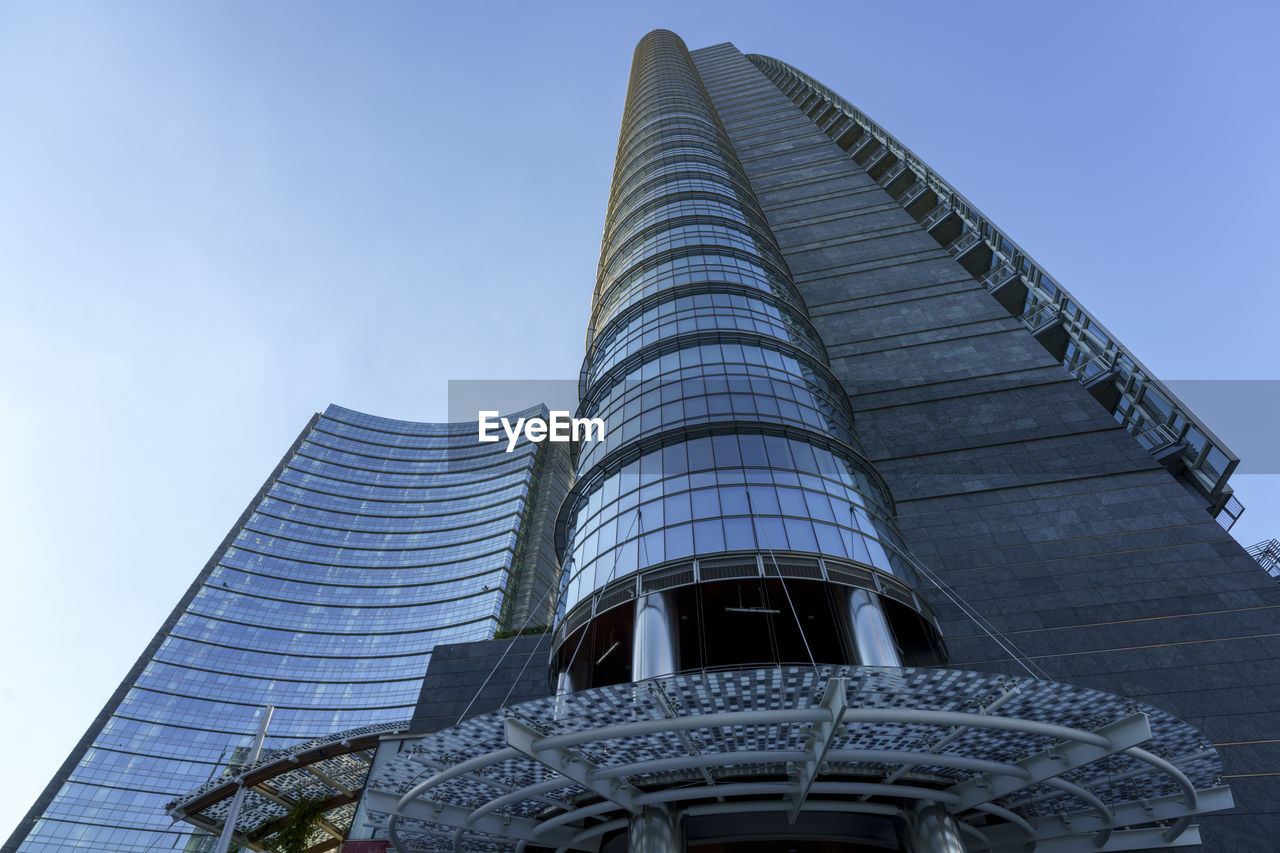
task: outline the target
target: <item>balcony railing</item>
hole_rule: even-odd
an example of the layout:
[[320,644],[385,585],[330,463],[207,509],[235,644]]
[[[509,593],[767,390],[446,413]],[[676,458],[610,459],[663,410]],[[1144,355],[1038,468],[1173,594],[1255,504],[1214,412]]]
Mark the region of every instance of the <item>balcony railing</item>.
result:
[[1280,540],[1272,539],[1258,543],[1246,550],[1272,577],[1280,578]]
[[928,188],[927,182],[921,180],[917,180],[898,199],[899,203],[905,207],[910,205],[916,201]]
[[1055,303],[1049,303],[1035,308],[1019,317],[1022,322],[1033,334],[1061,319],[1062,313],[1061,307]]
[[936,208],[927,215],[921,224],[926,231],[931,230],[953,212],[951,207],[944,203],[940,203]]
[[900,160],[888,169],[881,177],[879,181],[882,185],[887,186],[906,171],[908,167],[906,163]]
[[864,170],[868,171],[875,167],[880,162],[893,155],[889,148],[883,147],[877,152],[871,156],[863,166]]
[[1072,373],[1082,384],[1086,384],[1112,371],[1116,360],[1116,353],[1101,353],[1078,364],[1070,369]]
[[1158,451],[1178,444],[1178,436],[1165,424],[1149,422],[1136,429],[1131,428],[1130,432],[1137,441],[1151,452]]
[[998,288],[1010,279],[1016,276],[1018,272],[1009,264],[1003,262],[984,273],[979,280],[986,290],[991,291]]
[[946,247],[948,252],[954,257],[958,257],[977,245],[982,241],[981,235],[974,231],[968,231],[961,234]]

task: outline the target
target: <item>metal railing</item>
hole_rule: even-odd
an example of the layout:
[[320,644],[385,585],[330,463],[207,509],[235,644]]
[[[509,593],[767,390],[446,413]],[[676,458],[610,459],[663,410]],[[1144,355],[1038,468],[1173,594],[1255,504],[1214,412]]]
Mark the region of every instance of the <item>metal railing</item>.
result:
[[1033,309],[1022,315],[1019,319],[1033,333],[1040,331],[1054,322],[1060,320],[1062,315],[1061,307],[1055,303],[1049,303]]
[[1153,452],[1173,446],[1178,443],[1178,436],[1165,424],[1148,422],[1144,425],[1128,430],[1131,434],[1144,447]]
[[931,230],[953,212],[950,206],[944,203],[939,203],[921,222],[922,227],[927,231]]
[[1256,544],[1246,550],[1259,564],[1265,570],[1273,577],[1280,578],[1280,539],[1273,538]]
[[982,242],[982,237],[977,231],[968,231],[955,238],[946,248],[951,255],[958,257],[973,248]]
[[979,280],[985,289],[989,291],[994,290],[1010,279],[1016,276],[1016,272],[1012,266],[1005,262],[1001,262],[996,266],[989,270],[981,276]]
[[879,180],[881,184],[886,186],[907,170],[907,164],[900,160],[892,166],[883,174]]
[[1082,384],[1086,384],[1114,370],[1116,353],[1102,353],[1083,361],[1070,368],[1071,372]]
[[910,205],[924,193],[928,188],[927,182],[921,180],[917,180],[900,196],[898,200],[904,207]]

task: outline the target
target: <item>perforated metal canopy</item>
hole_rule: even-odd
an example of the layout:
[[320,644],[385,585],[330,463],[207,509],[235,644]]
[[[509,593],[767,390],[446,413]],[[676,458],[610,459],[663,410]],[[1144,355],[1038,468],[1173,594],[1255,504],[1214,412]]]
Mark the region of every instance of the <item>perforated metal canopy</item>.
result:
[[364,801],[374,826],[384,829],[397,851],[457,850],[514,853],[530,845],[591,851],[647,804],[671,803],[690,816],[778,811],[801,822],[812,811],[896,816],[921,800],[940,803],[957,818],[970,850],[1019,851],[1126,850],[1199,843],[1191,816],[1231,806],[1217,753],[1193,728],[1165,712],[1099,691],[1050,682],[940,669],[789,668],[689,674],[536,700],[404,742],[402,752],[372,773]]
[[167,804],[169,815],[216,834],[222,830],[236,789],[243,783],[247,791],[236,821],[236,841],[257,852],[266,849],[265,842],[282,827],[294,808],[302,801],[319,801],[324,805],[312,835],[311,850],[320,851],[337,847],[348,834],[380,737],[407,730],[408,722],[358,728],[269,753],[232,775],[223,776]]

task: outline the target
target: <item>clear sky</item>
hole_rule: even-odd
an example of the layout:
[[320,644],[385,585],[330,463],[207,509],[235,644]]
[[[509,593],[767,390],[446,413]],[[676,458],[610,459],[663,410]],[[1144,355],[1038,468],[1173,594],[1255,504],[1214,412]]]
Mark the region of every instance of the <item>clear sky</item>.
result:
[[[42,2],[0,3],[0,539],[2,543],[0,729],[9,734],[0,768],[0,838],[7,836],[311,414],[332,402],[384,416],[443,421],[447,379],[576,377],[632,47],[652,27],[673,28],[694,48],[724,41],[791,62],[843,94],[898,136],[1012,235],[1163,379],[1277,379],[1276,215],[1280,9],[1273,3],[958,3],[766,2],[592,3]],[[1280,476],[1260,474],[1235,479],[1247,512],[1237,531],[1246,544],[1280,534]],[[1224,408],[1202,414],[1228,442],[1248,417]]]

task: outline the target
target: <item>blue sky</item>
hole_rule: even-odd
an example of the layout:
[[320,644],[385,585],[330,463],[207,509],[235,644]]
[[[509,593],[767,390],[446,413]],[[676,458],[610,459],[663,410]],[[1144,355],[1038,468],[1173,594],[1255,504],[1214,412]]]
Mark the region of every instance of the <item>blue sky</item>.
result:
[[[0,728],[19,733],[0,769],[0,836],[6,836],[311,414],[331,402],[391,417],[444,420],[447,379],[574,377],[577,373],[632,47],[649,28],[673,28],[694,48],[724,41],[791,62],[843,94],[905,142],[1010,233],[1160,376],[1169,379],[1280,379],[1274,352],[1276,200],[1280,185],[1275,163],[1278,6],[1272,3],[940,3],[573,3],[445,4],[386,2],[5,3],[0,11],[0,334],[0,541],[5,542]],[[1280,534],[1280,476],[1258,474],[1234,481],[1248,510],[1237,531],[1246,543]],[[1249,428],[1237,406],[1202,413],[1228,442]]]

